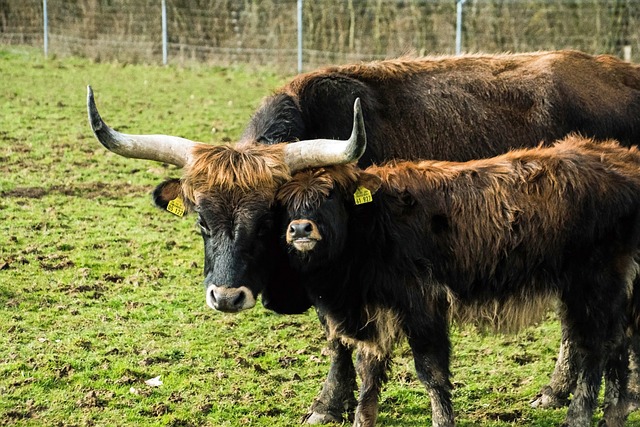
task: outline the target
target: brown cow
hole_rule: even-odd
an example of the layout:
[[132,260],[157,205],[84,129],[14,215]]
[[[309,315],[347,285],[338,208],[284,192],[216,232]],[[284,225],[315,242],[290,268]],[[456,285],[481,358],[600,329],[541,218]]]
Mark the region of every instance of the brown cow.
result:
[[[327,68],[298,76],[263,102],[253,116],[236,148],[244,151],[255,145],[319,138],[347,138],[351,129],[350,109],[356,97],[361,97],[367,121],[368,149],[359,162],[361,166],[397,158],[463,160],[492,156],[516,147],[548,143],[573,131],[599,138],[616,138],[626,145],[640,142],[640,68],[610,56],[591,56],[574,50],[505,55],[469,55],[452,57],[408,58]],[[252,197],[252,190],[236,196],[239,209],[232,209],[231,199],[221,191],[213,191],[197,206],[205,238],[205,283],[207,300],[212,307],[226,311],[235,311],[251,307],[261,289],[263,305],[280,312],[291,313],[305,311],[310,306],[274,235],[270,200],[245,204],[241,201]],[[126,135],[113,131],[102,122],[89,96],[90,121],[97,137],[108,149],[125,156],[157,160],[186,167],[186,175],[194,176],[191,165],[193,142],[170,136]],[[308,422],[338,420],[354,407],[355,373],[349,349],[332,340],[332,362],[328,380],[309,413]],[[537,403],[548,407],[565,402],[572,387],[571,360],[560,356],[554,376]],[[228,240],[225,229],[212,227],[228,217],[244,233],[242,239]],[[172,189],[186,185],[175,180],[156,190],[156,201],[165,209]],[[234,172],[232,164],[218,164],[210,168],[214,177]],[[562,350],[560,355],[567,356],[573,352]]]

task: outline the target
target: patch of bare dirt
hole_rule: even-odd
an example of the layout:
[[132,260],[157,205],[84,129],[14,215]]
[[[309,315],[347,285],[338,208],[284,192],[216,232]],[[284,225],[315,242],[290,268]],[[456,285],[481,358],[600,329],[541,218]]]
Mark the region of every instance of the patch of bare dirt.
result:
[[34,400],[30,399],[25,402],[8,411],[0,417],[0,425],[14,425],[18,420],[35,419],[39,418],[39,412],[45,411],[47,408],[43,405],[39,405],[35,404]]
[[485,419],[489,419],[493,421],[499,421],[503,422],[512,423],[517,422],[522,419],[522,412],[517,409],[513,411],[497,412],[490,411],[483,413]]
[[87,199],[106,198],[116,199],[128,194],[135,194],[146,195],[150,193],[150,189],[146,186],[129,184],[125,183],[119,184],[95,183],[89,183],[87,184],[65,185],[55,185],[49,188],[37,187],[17,187],[11,190],[0,192],[0,197],[5,198],[21,198],[40,199],[48,195],[54,194],[72,197],[79,197]]
[[75,266],[74,262],[64,255],[58,254],[51,255],[40,255],[36,257],[40,264],[41,268],[51,271],[63,269],[73,267]]
[[92,391],[87,392],[83,397],[76,401],[76,406],[84,408],[104,408],[108,403],[114,396],[114,392],[107,392],[91,390]]
[[25,264],[29,264],[29,260],[26,258],[22,256],[9,256],[8,258],[4,259],[0,259],[0,270],[6,270],[12,268],[14,268],[16,264],[25,265]]
[[15,189],[7,191],[0,193],[0,196],[4,198],[10,197],[21,198],[31,198],[38,199],[43,197],[47,194],[47,190],[43,188],[39,187],[16,187]]

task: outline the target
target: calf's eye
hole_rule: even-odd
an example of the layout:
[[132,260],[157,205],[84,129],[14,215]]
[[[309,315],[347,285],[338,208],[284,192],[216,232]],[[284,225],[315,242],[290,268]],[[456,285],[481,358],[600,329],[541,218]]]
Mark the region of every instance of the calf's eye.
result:
[[263,237],[269,234],[269,233],[273,226],[273,222],[270,220],[265,220],[258,226],[257,230],[257,234],[259,237]]

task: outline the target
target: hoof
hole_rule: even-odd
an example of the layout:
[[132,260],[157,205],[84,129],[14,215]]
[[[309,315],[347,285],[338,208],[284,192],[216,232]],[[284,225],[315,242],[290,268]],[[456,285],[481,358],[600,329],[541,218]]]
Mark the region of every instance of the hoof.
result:
[[640,407],[640,396],[633,396],[635,397],[629,399],[629,402],[627,408],[627,414],[629,414],[639,409]]
[[600,427],[624,427],[625,425],[625,419],[608,420],[603,418],[598,422],[597,426]]
[[335,416],[331,414],[318,413],[314,411],[314,412],[309,413],[304,416],[302,422],[304,424],[317,425],[333,423],[342,423],[344,419],[340,416]]
[[530,406],[535,409],[550,409],[561,408],[569,405],[569,399],[560,397],[556,395],[554,395],[552,391],[549,387],[545,387],[541,392],[535,399],[530,402]]

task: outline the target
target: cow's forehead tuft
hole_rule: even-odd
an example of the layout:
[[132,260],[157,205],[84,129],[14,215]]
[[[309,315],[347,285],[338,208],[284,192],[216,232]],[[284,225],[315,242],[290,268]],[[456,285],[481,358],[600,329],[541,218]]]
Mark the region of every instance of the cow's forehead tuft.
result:
[[197,194],[207,194],[213,191],[232,192],[251,192],[257,195],[262,194],[269,194],[273,197],[277,188],[283,183],[290,179],[289,170],[283,159],[283,147],[279,145],[249,145],[234,147],[223,145],[221,146],[199,146],[194,151],[194,160],[185,169],[182,181],[183,191],[187,198],[195,203]]

